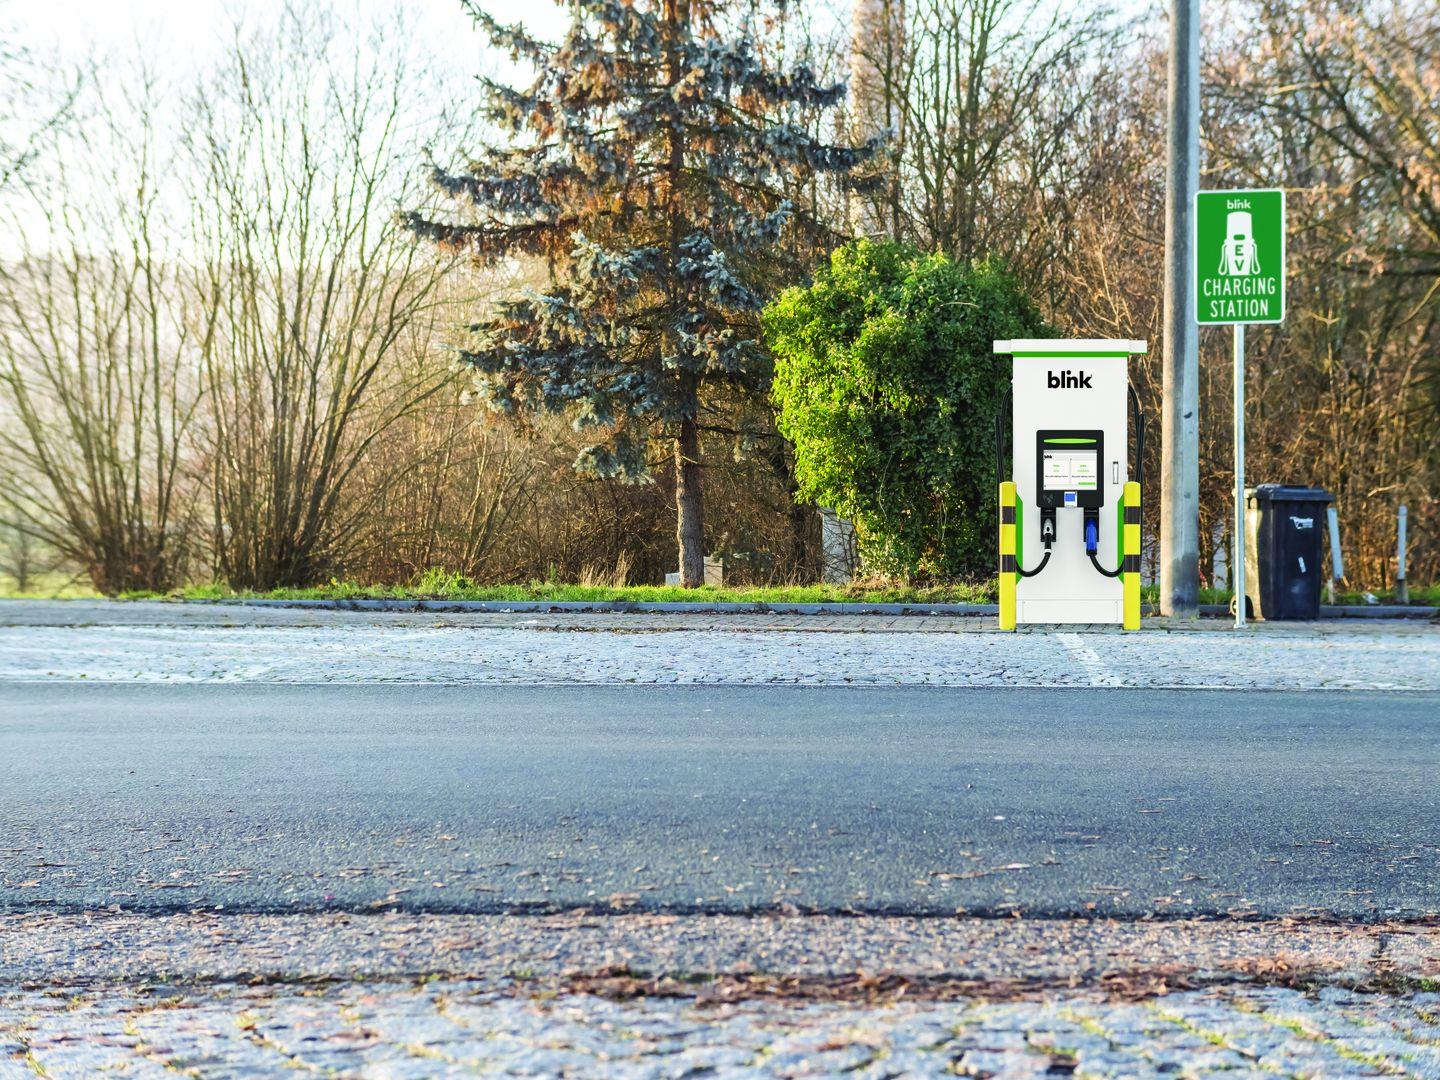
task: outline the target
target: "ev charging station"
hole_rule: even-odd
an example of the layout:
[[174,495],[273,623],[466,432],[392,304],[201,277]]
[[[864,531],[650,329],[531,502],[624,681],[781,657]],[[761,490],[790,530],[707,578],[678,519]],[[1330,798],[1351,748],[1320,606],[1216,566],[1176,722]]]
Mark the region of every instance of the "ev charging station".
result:
[[[1138,630],[1140,619],[1140,462],[1143,458],[1143,417],[1128,375],[1129,358],[1146,354],[1146,342],[1133,340],[1077,339],[996,341],[993,352],[1012,356],[1010,454],[1005,457],[1004,408],[997,420],[997,475],[999,479],[999,620],[1002,630],[1023,624],[1111,623]],[[1136,458],[1132,464],[1129,453],[1130,417],[1136,428]]]

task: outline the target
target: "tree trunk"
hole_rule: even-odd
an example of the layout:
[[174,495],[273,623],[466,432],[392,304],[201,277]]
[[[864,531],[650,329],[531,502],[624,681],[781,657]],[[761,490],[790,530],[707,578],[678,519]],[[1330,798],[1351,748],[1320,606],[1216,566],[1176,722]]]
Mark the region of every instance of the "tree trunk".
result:
[[703,504],[700,475],[698,426],[692,417],[681,420],[679,434],[675,441],[675,499],[677,515],[677,536],[681,585],[686,588],[698,587],[704,583],[704,535]]

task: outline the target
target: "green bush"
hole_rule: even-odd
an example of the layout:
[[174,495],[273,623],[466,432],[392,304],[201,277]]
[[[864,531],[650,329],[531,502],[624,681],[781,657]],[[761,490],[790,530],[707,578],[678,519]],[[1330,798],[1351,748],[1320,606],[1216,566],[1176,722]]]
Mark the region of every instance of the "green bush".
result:
[[862,555],[874,569],[924,580],[953,580],[991,575],[996,560],[994,426],[1008,380],[1009,361],[992,353],[993,340],[1053,336],[1032,303],[1006,272],[988,261],[967,266],[902,245],[859,241],[836,250],[810,286],[789,289],[768,306],[762,319],[767,343],[775,358],[774,395],[781,432],[794,446],[799,497],[830,507],[854,522]]

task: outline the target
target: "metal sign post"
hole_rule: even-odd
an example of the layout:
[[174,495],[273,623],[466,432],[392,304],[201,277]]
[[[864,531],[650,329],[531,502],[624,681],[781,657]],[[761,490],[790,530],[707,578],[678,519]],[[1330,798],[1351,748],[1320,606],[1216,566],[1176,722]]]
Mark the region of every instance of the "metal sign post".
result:
[[1246,323],[1282,323],[1286,305],[1285,195],[1281,189],[1204,191],[1196,194],[1194,219],[1196,272],[1195,315],[1198,325],[1233,325],[1234,413],[1234,521],[1230,560],[1237,628],[1246,624],[1244,432],[1244,352]]
[[1233,540],[1231,546],[1233,592],[1236,599],[1235,626],[1242,629],[1246,622],[1245,555],[1244,400],[1245,395],[1244,372],[1245,324],[1239,323],[1233,326],[1234,500]]

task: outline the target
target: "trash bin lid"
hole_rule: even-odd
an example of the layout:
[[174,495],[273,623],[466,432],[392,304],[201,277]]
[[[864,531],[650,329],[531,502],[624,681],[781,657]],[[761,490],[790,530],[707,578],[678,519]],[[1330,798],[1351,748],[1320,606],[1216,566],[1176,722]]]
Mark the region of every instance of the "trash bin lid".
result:
[[1334,496],[1323,488],[1298,485],[1274,484],[1262,484],[1247,490],[1247,500],[1262,501],[1313,502],[1330,503],[1334,501]]

